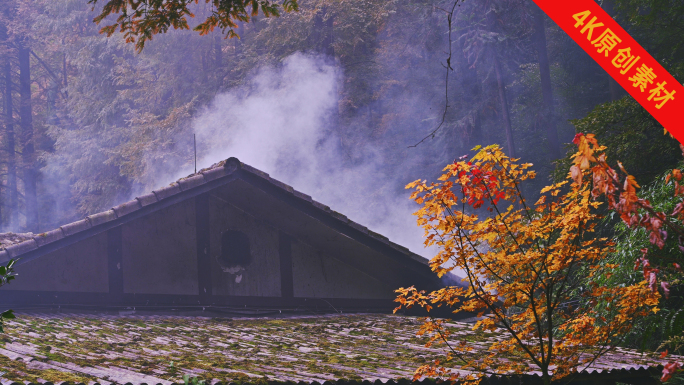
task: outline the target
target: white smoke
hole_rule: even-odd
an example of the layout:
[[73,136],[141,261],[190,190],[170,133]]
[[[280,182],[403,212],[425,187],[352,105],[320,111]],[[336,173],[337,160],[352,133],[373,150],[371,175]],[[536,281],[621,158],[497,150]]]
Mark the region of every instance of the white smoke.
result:
[[423,235],[412,214],[419,206],[408,199],[408,193],[398,193],[392,186],[392,179],[386,175],[379,152],[371,147],[360,149],[365,160],[355,165],[345,161],[346,157],[339,148],[339,139],[331,128],[338,108],[339,96],[338,89],[342,86],[343,75],[337,65],[322,58],[297,53],[284,60],[279,66],[260,69],[245,86],[217,96],[211,105],[197,115],[192,124],[198,142],[198,169],[230,157],[235,157],[327,205],[339,212],[419,254],[429,258],[435,254],[423,248]]

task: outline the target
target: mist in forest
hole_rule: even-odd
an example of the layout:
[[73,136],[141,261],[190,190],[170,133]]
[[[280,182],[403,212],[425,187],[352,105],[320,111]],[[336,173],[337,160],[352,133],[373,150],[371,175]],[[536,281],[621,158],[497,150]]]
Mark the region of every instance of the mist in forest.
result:
[[[465,2],[454,8],[450,36],[446,13],[453,1],[401,2],[343,2],[315,0],[302,3],[301,11],[239,24],[240,39],[223,39],[218,31],[204,37],[192,31],[172,30],[154,37],[139,54],[117,34],[107,38],[92,21],[93,11],[80,0],[40,0],[0,16],[8,42],[27,42],[27,46],[8,44],[1,98],[12,119],[5,119],[0,164],[0,227],[5,231],[46,231],[103,211],[193,173],[193,134],[197,135],[199,169],[232,156],[265,172],[352,219],[429,258],[434,252],[422,249],[422,233],[411,214],[417,209],[403,186],[417,179],[436,180],[445,165],[479,145],[498,144],[533,166],[539,177],[523,187],[529,201],[546,184],[577,130],[609,133],[614,126],[613,116],[627,116],[641,136],[638,144],[661,143],[660,130],[609,81],[606,73],[530,1]],[[666,162],[644,165],[636,161],[625,165],[639,177],[651,178],[680,159],[677,144],[663,143],[639,150],[639,157],[616,153],[613,159],[642,159],[641,153],[667,153]],[[30,97],[32,109],[16,107]],[[210,10],[197,8],[198,20]],[[31,83],[21,83],[21,73],[31,78]]]

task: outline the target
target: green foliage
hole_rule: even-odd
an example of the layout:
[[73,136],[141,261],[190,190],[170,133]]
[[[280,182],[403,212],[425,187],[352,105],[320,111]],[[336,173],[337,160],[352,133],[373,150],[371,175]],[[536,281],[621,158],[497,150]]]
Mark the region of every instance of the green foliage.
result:
[[[663,349],[668,348],[671,353],[676,354],[684,353],[684,346],[681,342],[684,335],[684,285],[679,274],[662,278],[670,283],[670,298],[662,299],[659,306],[661,310],[638,322],[632,332],[625,336],[624,344],[629,347],[651,350]],[[612,275],[602,277],[601,281],[611,286],[632,284],[644,280],[642,272],[634,269],[636,259],[642,256],[641,249],[652,247],[649,238],[648,231],[642,228],[631,229],[618,219],[610,217],[604,218],[604,224],[609,226],[617,222],[614,228],[615,251],[607,262],[619,265],[618,269],[612,270]],[[648,200],[656,211],[672,212],[677,202],[673,196],[674,188],[672,183],[666,184],[664,174],[654,180],[651,184],[641,189],[638,193],[639,197]],[[674,263],[684,264],[684,256],[679,248],[676,237],[668,237],[663,248],[647,256],[653,266],[670,266]]]
[[[594,133],[600,144],[607,146],[606,154],[609,162],[621,161],[628,172],[636,177],[637,181],[643,185],[651,182],[666,170],[673,168],[682,157],[677,140],[665,134],[662,126],[642,107],[630,95],[619,100],[599,105],[590,113],[586,117],[572,121],[578,133]],[[560,161],[554,173],[554,179],[561,180],[565,178],[569,169],[572,148],[566,158]]]
[[682,30],[682,20],[684,16],[684,3],[677,0],[615,0],[616,6],[623,20],[633,27],[631,32],[638,41],[647,48],[648,52],[668,66],[679,64],[684,56],[684,42],[681,38]]
[[183,375],[183,380],[185,385],[205,385],[207,381],[197,378],[199,377],[191,377],[187,374]]
[[[16,274],[14,270],[14,266],[17,261],[11,258],[5,266],[0,266],[0,287],[5,285],[9,283],[16,278]],[[0,315],[0,333],[4,333],[4,321],[8,319],[12,319],[16,318],[15,313],[14,315],[13,310],[9,309],[4,311]]]
[[684,308],[680,308],[676,309],[662,309],[661,320],[662,318],[660,333],[664,341],[663,345],[674,352],[681,352],[684,347]]

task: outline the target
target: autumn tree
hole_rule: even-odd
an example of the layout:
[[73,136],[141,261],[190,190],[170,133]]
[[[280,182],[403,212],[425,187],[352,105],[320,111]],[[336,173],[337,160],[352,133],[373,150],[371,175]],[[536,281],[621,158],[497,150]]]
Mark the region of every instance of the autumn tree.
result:
[[521,164],[505,155],[497,144],[480,149],[471,161],[462,158],[447,166],[436,184],[417,180],[406,187],[414,190],[412,198],[423,207],[417,212],[418,224],[425,229],[427,246],[438,246],[440,252],[430,261],[431,269],[441,277],[452,271],[461,271],[468,288],[448,287],[428,293],[417,291],[414,287],[398,289],[400,307],[424,306],[429,310],[436,306],[448,306],[456,312],[473,312],[482,318],[472,328],[486,332],[503,331],[507,336],[482,351],[456,335],[451,336],[441,320],[427,318],[419,333],[430,337],[429,345],[445,345],[445,357],[419,368],[414,375],[456,379],[460,377],[456,368],[474,373],[460,379],[473,380],[483,375],[540,372],[545,384],[581,370],[617,345],[636,319],[656,310],[659,294],[644,281],[624,286],[604,286],[592,278],[609,274],[615,266],[604,262],[612,249],[612,242],[595,236],[600,202],[592,198],[591,170],[583,166],[589,161],[581,151],[575,158],[582,167],[574,168],[571,179],[544,188],[537,202],[531,206],[521,195],[521,183],[535,177],[530,164]]

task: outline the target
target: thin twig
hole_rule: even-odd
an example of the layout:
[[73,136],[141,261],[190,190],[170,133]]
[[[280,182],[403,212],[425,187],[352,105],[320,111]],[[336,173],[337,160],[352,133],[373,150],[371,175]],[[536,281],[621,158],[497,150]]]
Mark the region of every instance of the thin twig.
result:
[[449,106],[448,92],[449,76],[450,71],[454,71],[451,65],[452,53],[452,21],[455,10],[456,7],[461,0],[456,0],[453,4],[450,13],[440,8],[437,8],[447,13],[448,29],[448,41],[449,47],[448,56],[446,60],[446,65],[442,65],[445,69],[445,105],[441,120],[438,126],[430,133],[414,145],[409,146],[408,148],[415,148],[429,138],[434,138],[437,132],[441,129],[445,122]]

